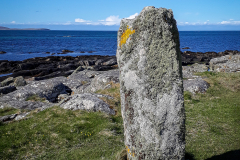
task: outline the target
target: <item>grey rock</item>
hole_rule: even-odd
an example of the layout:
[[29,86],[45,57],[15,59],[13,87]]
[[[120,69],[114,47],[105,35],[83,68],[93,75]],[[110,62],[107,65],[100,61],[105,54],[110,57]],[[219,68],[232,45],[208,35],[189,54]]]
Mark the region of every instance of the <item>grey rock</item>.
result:
[[14,82],[14,78],[12,77],[10,77],[1,82],[1,86],[3,87],[8,85]]
[[93,95],[99,98],[106,97],[104,98],[111,99],[111,100],[115,98],[108,95],[101,94],[91,93],[87,93]]
[[80,66],[75,70],[74,71],[72,74],[74,74],[80,71],[83,71],[85,69],[81,66]]
[[4,122],[11,121],[18,115],[16,114],[11,114],[13,115],[8,115],[0,117],[0,122]]
[[201,78],[195,78],[197,79],[192,79],[184,80],[183,83],[184,91],[188,91],[194,94],[197,93],[205,93],[210,86],[208,83]]
[[101,74],[99,74],[94,76],[93,80],[92,80],[90,85],[85,89],[84,88],[84,92],[88,92],[92,93],[97,91],[97,90],[109,88],[110,82],[115,83],[119,83],[119,70],[112,70],[108,71],[104,71],[100,72],[97,72]]
[[120,79],[121,109],[124,125],[124,132],[125,144],[129,152],[127,153],[129,160],[146,159],[174,159],[183,160],[185,156],[185,114],[184,107],[182,74],[181,59],[181,54],[179,46],[179,34],[173,14],[172,10],[163,8],[156,8],[149,6],[144,8],[138,16],[131,20],[126,19],[122,19],[118,33],[118,40],[117,59],[120,72]]
[[236,55],[228,55],[216,58],[211,59],[209,64],[210,66],[210,71],[219,72],[240,72],[240,55],[238,54]]
[[68,97],[70,96],[66,94],[61,94],[59,95],[58,96],[57,100],[58,98],[58,102],[59,102]]
[[113,58],[114,59],[111,59],[101,64],[104,65],[112,65],[110,66],[115,65],[117,64],[117,60]]
[[16,90],[16,87],[14,86],[7,86],[3,87],[0,87],[0,95],[5,94],[7,94]]
[[[44,98],[49,101],[52,102],[54,102],[59,94],[63,94],[67,92],[66,91],[65,85],[62,84],[64,83],[54,81],[53,79],[49,79],[47,80],[37,81],[33,81],[29,84],[15,91],[8,94],[7,96],[11,97],[14,100],[18,100],[23,101],[27,99],[29,97],[33,95],[36,95],[40,97],[40,98]],[[4,97],[5,96],[1,97],[4,98]]]
[[25,86],[27,84],[25,80],[22,76],[18,76],[20,77],[16,77],[14,80],[14,86],[18,87],[21,86]]
[[104,112],[108,114],[114,115],[115,113],[116,112],[112,109],[111,109],[109,105],[102,100],[98,98],[92,94],[86,93],[82,94],[76,94],[72,96],[68,97],[60,102],[59,104],[60,106],[61,107],[65,109],[78,110],[84,110],[97,112],[98,111]]
[[27,113],[21,113],[16,116],[14,120],[17,121],[23,119],[29,114],[31,113],[29,112],[25,112]]
[[188,66],[182,66],[183,71],[198,72],[203,72],[208,71],[209,67],[208,65],[195,63],[195,64]]
[[37,108],[41,108],[43,109],[48,108],[53,106],[54,104],[42,102],[23,101],[19,100],[13,100],[11,96],[5,95],[7,96],[0,97],[0,108],[10,107],[11,108],[22,109],[33,110]]

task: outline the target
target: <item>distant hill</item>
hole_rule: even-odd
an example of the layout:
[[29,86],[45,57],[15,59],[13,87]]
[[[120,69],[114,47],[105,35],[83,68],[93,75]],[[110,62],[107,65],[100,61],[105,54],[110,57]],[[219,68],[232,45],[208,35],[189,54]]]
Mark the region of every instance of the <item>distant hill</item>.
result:
[[27,28],[23,29],[13,28],[9,28],[0,26],[0,30],[49,30],[51,29],[41,28]]

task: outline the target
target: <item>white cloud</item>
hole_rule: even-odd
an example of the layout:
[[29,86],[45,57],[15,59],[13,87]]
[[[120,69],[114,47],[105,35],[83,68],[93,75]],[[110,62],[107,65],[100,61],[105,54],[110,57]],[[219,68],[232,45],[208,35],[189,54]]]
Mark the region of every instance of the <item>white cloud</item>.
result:
[[235,19],[229,19],[231,21]]
[[138,13],[135,13],[135,14],[128,17],[125,19],[134,19],[137,15],[138,17]]
[[121,20],[119,17],[120,16],[113,16],[115,15],[107,17],[105,20],[100,20],[99,19],[100,23],[94,25],[102,24],[105,25],[110,25],[108,26],[113,25],[119,25]]
[[75,22],[83,23],[86,22],[91,22],[83,19],[77,18],[76,17]]
[[105,25],[119,25],[121,20],[119,17],[120,16],[108,16],[110,17],[106,18],[106,22]]
[[17,22],[15,21],[10,22],[13,24]]
[[223,21],[217,24],[223,24],[236,25],[240,25],[240,21],[235,21],[232,20],[228,21]]
[[221,24],[230,24],[230,21],[223,21],[221,22],[219,23]]
[[63,23],[63,25],[71,25],[72,24],[71,21],[67,21],[69,22]]

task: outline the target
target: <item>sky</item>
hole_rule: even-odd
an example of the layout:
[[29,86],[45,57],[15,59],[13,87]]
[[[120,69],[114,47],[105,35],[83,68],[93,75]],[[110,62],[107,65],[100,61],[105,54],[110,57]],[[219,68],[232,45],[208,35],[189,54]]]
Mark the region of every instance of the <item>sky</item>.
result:
[[12,28],[47,28],[53,30],[95,30],[116,31],[119,29],[121,18],[133,18],[138,15],[145,6],[153,6],[157,8],[163,8],[172,9],[175,18],[177,22],[178,31],[198,31],[240,30],[240,0],[0,0],[0,26]]

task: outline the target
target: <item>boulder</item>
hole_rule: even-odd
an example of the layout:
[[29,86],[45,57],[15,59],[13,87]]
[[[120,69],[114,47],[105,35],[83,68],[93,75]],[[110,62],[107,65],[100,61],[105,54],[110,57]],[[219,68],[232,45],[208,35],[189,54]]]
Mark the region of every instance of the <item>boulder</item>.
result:
[[119,83],[119,70],[112,70],[108,71],[100,72],[101,74],[96,75],[91,82],[91,84],[83,91],[86,92],[92,92],[90,93],[96,92],[96,91],[101,89],[105,89],[107,85],[111,85],[110,82],[115,83]]
[[131,20],[127,19],[122,19],[118,33],[118,41],[117,58],[120,75],[121,110],[124,124],[124,138],[128,159],[132,160],[145,159],[174,159],[183,160],[185,156],[185,115],[184,108],[181,56],[179,40],[179,35],[175,20],[171,9],[159,8],[149,6],[144,8],[138,16]]
[[17,121],[23,119],[29,114],[31,113],[29,112],[25,112],[27,113],[21,113],[16,116],[14,120]]
[[[66,90],[65,85],[62,84],[64,83],[53,81],[55,80],[50,79],[49,80],[37,81],[31,81],[33,82],[15,91],[8,94],[7,96],[11,97],[14,100],[18,100],[23,101],[27,99],[27,98],[31,96],[36,95],[41,98],[43,98],[51,102],[55,102],[59,94],[67,93]],[[4,97],[5,96],[1,97],[4,98]]]
[[25,80],[22,76],[18,76],[20,77],[16,77],[14,80],[14,86],[18,87],[21,86],[25,86],[27,84]]
[[216,58],[211,59],[209,64],[210,66],[210,71],[219,72],[240,72],[240,55],[236,54],[238,55],[228,55]]
[[76,94],[72,96],[68,97],[65,99],[64,99],[59,103],[60,107],[65,108],[63,109],[80,110],[84,110],[97,112],[98,111],[104,112],[111,115],[115,115],[115,111],[112,109],[111,109],[109,105],[102,100],[98,98],[92,94],[88,93],[83,93],[85,94]]
[[8,115],[0,117],[0,122],[4,122],[11,121],[18,115],[16,114],[10,114],[12,115]]
[[117,64],[117,60],[113,58],[113,59],[108,60],[108,61],[102,63],[102,65],[111,65],[109,66],[116,65]]
[[195,64],[188,66],[183,66],[182,69],[183,71],[196,72],[204,72],[209,70],[209,66],[208,65],[195,63]]
[[1,97],[0,98],[0,108],[8,107],[12,108],[21,109],[33,110],[37,108],[41,108],[42,110],[53,106],[55,105],[50,103],[40,102],[36,101],[36,102],[29,101],[25,101],[13,100],[11,96],[5,95],[7,96]]
[[201,93],[205,93],[210,86],[208,83],[201,78],[195,78],[197,79],[192,79],[184,80],[183,83],[184,91],[188,91],[192,93],[192,94]]
[[3,86],[8,86],[10,84],[14,82],[14,78],[12,77],[10,77],[6,79],[0,83],[0,86],[5,87]]

